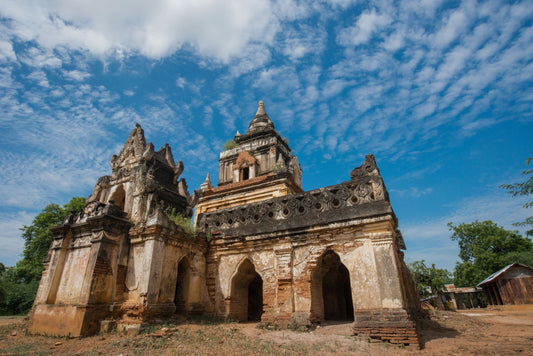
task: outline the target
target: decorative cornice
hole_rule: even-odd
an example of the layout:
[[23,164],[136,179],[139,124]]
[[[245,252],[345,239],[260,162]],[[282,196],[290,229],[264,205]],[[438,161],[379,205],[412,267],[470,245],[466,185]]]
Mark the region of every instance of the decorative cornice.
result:
[[199,215],[198,226],[205,231],[220,231],[224,235],[236,237],[256,233],[263,233],[305,226],[319,225],[361,217],[386,214],[394,215],[390,206],[387,192],[372,155],[368,155],[362,166],[352,170],[352,180],[328,187],[239,206],[234,208],[223,209]]

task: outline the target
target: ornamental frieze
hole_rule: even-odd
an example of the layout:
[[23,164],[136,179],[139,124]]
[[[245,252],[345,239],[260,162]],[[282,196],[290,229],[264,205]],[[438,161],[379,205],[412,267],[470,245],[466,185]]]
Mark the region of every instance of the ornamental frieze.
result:
[[314,221],[323,213],[366,204],[370,204],[380,201],[388,201],[388,195],[372,155],[368,155],[363,165],[354,169],[351,174],[352,180],[328,187],[297,194],[285,196],[239,206],[235,208],[222,209],[214,212],[203,214],[199,219],[199,227],[206,231],[215,231],[234,230],[242,227],[262,224],[275,226],[285,220],[308,217]]

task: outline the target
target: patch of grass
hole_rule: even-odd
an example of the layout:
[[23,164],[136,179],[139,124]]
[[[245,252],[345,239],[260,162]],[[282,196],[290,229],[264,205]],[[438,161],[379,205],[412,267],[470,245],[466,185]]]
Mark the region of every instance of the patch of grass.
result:
[[300,332],[308,332],[310,331],[310,327],[306,325],[301,325],[296,322],[297,321],[292,321],[292,322],[283,327],[276,323],[270,323],[264,322],[258,323],[256,327],[259,329],[263,329],[272,331],[283,330],[290,330]]
[[309,331],[309,327],[306,325],[301,325],[297,323],[297,322],[293,320],[290,324],[287,325],[287,329],[299,332],[307,332]]
[[228,318],[227,319],[222,317],[205,315],[191,315],[187,317],[187,319],[190,323],[196,324],[207,325],[216,325],[234,323],[232,322],[235,322]]
[[156,324],[152,325],[149,325],[145,327],[143,327],[140,333],[143,334],[151,334],[158,330],[160,330],[162,327],[162,325]]
[[9,346],[5,348],[0,348],[0,354],[5,355],[5,354],[12,355],[17,354],[21,355],[35,352],[35,345],[24,343],[20,343],[18,344],[14,344]]
[[258,323],[256,327],[259,329],[269,330],[274,331],[280,330],[281,328],[278,323],[260,322],[262,323]]

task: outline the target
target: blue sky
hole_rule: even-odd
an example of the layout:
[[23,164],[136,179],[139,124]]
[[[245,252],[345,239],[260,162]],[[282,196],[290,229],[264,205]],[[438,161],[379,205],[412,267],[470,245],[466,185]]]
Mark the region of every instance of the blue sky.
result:
[[120,149],[137,121],[144,127],[146,138],[158,148],[169,142],[175,158],[183,161],[189,190],[197,189],[209,171],[216,182],[220,147],[238,131],[245,132],[261,99],[279,132],[288,139],[303,168],[303,187],[308,190],[349,180],[349,171],[362,163],[365,154],[374,154],[387,186],[407,245],[406,260],[424,260],[452,270],[458,251],[445,224],[490,219],[508,228],[532,213],[522,208],[523,199],[513,198],[499,188],[500,184],[520,181],[526,158],[533,156],[533,1],[374,1],[322,0],[312,1],[222,0],[82,1],[64,0],[0,1],[0,261],[12,266],[20,257],[24,245],[18,229],[50,202],[64,204],[73,196],[88,196],[99,176],[110,174],[109,159]]

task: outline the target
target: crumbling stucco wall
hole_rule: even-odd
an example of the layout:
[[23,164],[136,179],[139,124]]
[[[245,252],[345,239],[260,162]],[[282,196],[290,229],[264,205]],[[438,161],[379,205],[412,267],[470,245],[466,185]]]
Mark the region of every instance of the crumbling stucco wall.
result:
[[[134,129],[119,155],[111,158],[112,176],[100,177],[81,214],[67,218],[62,225],[54,229],[54,238],[32,312],[31,332],[77,336],[95,333],[105,319],[124,325],[148,323],[179,313],[208,313],[243,321],[256,320],[284,325],[292,322],[306,324],[338,319],[354,321],[353,333],[403,343],[418,343],[413,316],[419,306],[415,288],[403,259],[401,249],[405,247],[382,179],[373,156],[367,156],[364,163],[350,173],[351,180],[332,186],[305,192],[294,181],[294,176],[302,178],[298,163],[263,111],[259,110],[248,133],[237,140],[247,147],[265,134],[276,136],[274,143],[288,152],[272,166],[269,162],[270,173],[255,176],[254,169],[245,181],[224,182],[223,186],[213,189],[208,178],[202,185],[206,188],[193,199],[189,196],[184,178],[177,181],[183,170],[182,162],[175,163],[169,145],[156,152],[151,144],[146,144],[140,125]],[[188,233],[171,221],[170,216],[176,212],[191,216],[191,209],[199,195],[199,234]]]
[[392,223],[377,222],[371,230],[368,224],[363,227],[355,225],[336,229],[327,225],[314,232],[305,232],[287,237],[282,233],[262,239],[256,236],[241,237],[238,240],[216,236],[211,246],[211,253],[216,257],[209,262],[217,265],[209,267],[216,270],[215,293],[215,302],[218,314],[231,317],[232,283],[241,263],[245,260],[249,260],[263,280],[263,321],[278,321],[285,322],[296,321],[302,323],[316,322],[324,320],[324,308],[322,298],[321,280],[316,271],[319,266],[319,261],[326,251],[333,251],[348,271],[354,310],[382,308],[402,308],[407,303],[402,292],[401,278],[397,263],[399,250],[395,243],[395,235]]

